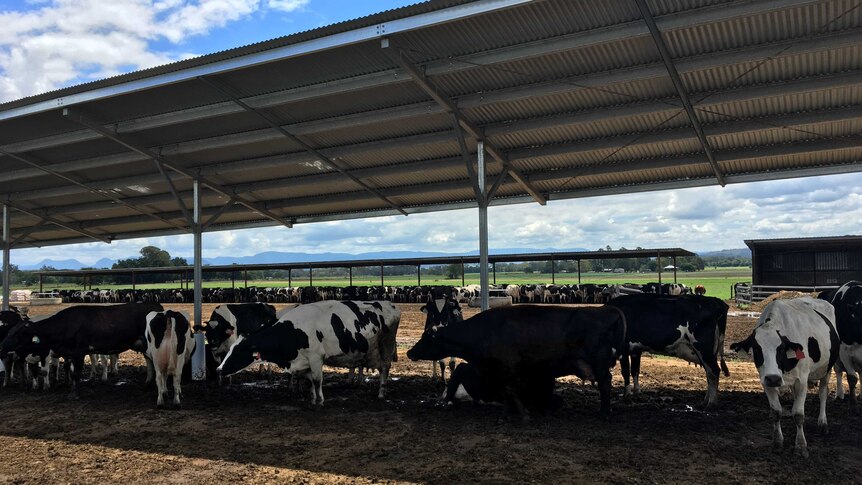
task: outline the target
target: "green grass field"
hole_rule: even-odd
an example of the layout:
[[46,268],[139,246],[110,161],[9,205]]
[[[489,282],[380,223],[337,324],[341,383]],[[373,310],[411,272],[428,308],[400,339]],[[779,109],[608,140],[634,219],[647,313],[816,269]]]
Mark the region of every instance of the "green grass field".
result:
[[[707,289],[707,295],[725,299],[730,299],[732,284],[751,281],[751,269],[747,267],[709,269],[701,271],[677,274],[677,281],[691,287],[701,284]],[[581,274],[581,283],[610,284],[632,283],[641,284],[658,281],[658,275],[654,273],[627,273],[621,274],[588,272]],[[495,281],[499,284],[550,284],[553,280],[551,274],[514,272],[510,273],[497,272]],[[248,286],[280,287],[309,285],[308,278],[294,278],[289,282],[285,280],[249,280]],[[421,284],[426,285],[461,285],[461,278],[451,279],[437,275],[422,275]],[[410,276],[387,276],[384,280],[386,285],[398,286],[417,285],[416,275]],[[323,278],[314,277],[313,284],[317,286],[348,286],[348,277]],[[578,284],[578,275],[574,273],[557,273],[553,279],[556,284]],[[359,286],[380,284],[380,277],[364,277],[354,276],[353,285]],[[180,286],[180,281],[155,284],[138,284],[135,288],[176,288]],[[204,288],[231,287],[231,280],[224,281],[204,281]],[[46,285],[43,289],[81,289],[80,285]],[[479,284],[479,274],[467,273],[464,284]],[[104,289],[112,288],[116,289],[129,288],[131,285],[92,285]],[[673,273],[662,273],[662,283],[673,282]],[[234,283],[238,288],[245,284],[241,278]],[[24,289],[23,285],[12,289]],[[25,288],[33,290],[33,285]]]

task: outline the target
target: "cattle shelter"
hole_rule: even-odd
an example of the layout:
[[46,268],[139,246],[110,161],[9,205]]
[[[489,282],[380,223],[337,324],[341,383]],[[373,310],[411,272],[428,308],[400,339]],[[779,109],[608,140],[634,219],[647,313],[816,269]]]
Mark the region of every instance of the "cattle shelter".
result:
[[795,289],[802,288],[812,290],[838,287],[850,280],[862,280],[862,236],[849,235],[834,237],[748,240],[744,241],[752,253],[752,285],[768,287],[775,289]]
[[[862,151],[862,7],[850,0],[432,0],[329,26],[0,104],[0,197],[4,206],[4,275],[8,275],[9,249],[185,233],[194,234],[195,287],[199,296],[202,234],[212,231],[407,214],[462,208],[478,208],[480,261],[487,263],[489,205],[533,203],[592,196],[857,172]],[[482,264],[481,286],[488,287],[488,264]]]

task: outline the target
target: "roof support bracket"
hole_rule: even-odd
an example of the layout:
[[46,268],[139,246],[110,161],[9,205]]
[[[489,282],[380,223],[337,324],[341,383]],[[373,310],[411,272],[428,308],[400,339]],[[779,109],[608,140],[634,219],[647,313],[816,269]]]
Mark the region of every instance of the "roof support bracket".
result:
[[383,195],[377,190],[353,175],[349,172],[340,166],[332,159],[326,156],[302,138],[289,132],[279,123],[260,111],[248,105],[221,83],[211,78],[205,77],[198,77],[198,79],[211,87],[245,110],[257,116],[290,141],[300,146],[307,152],[314,156],[323,164],[345,176],[361,187],[386,203],[401,214],[405,216],[409,214],[397,204]]
[[453,115],[453,129],[456,134],[462,156],[464,159],[471,185],[474,190],[475,196],[480,207],[485,207],[485,197],[480,186],[480,182],[476,170],[473,165],[466,143],[462,128],[461,128],[457,117]]
[[46,167],[45,163],[33,157],[22,154],[16,154],[0,149],[0,154],[12,158],[57,178],[64,180],[80,187],[91,193],[113,201],[130,209],[171,226],[183,229],[181,225],[168,220],[150,212],[143,210],[137,206],[113,195],[108,191],[97,189],[82,181],[75,177],[61,173]]
[[482,129],[468,119],[453,102],[439,91],[420,69],[415,66],[406,56],[402,50],[394,51],[390,50],[389,39],[383,39],[382,46],[399,65],[410,75],[413,80],[422,90],[445,110],[456,118],[459,124],[467,133],[471,137],[478,141],[484,141],[486,151],[503,166],[504,170],[509,173],[535,201],[542,205],[547,204],[547,199],[537,190],[533,186],[521,172],[510,164],[508,158],[502,151],[486,140]]
[[[40,219],[40,221],[50,223],[62,228],[93,239],[110,244],[112,240],[111,238],[88,231],[82,228],[76,228],[73,223],[65,222],[59,220],[46,214],[40,214],[38,209],[25,209],[20,206],[12,204],[8,200],[3,202],[7,206],[15,209],[23,213]],[[18,236],[20,239],[21,235]]]
[[14,247],[22,243],[25,238],[26,238],[35,231],[43,225],[47,221],[43,218],[40,218],[38,222],[34,225],[27,228],[16,236],[15,239],[10,242],[10,247]]
[[[169,182],[171,178],[166,176],[165,169],[169,169],[192,180],[199,179],[202,186],[228,198],[233,198],[240,204],[261,215],[284,225],[288,225],[284,218],[274,213],[259,203],[238,195],[229,193],[219,185],[205,178],[199,177],[187,170],[170,162],[159,154],[127,137],[110,130],[79,112],[65,107],[62,112],[64,116],[135,152],[143,155],[155,161],[156,165]],[[183,202],[180,207],[190,222],[190,228],[194,225],[193,219],[189,218],[189,213]]]
[[635,0],[653,39],[686,112],[699,141],[721,187],[726,185],[725,177],[715,158],[700,121],[694,109],[686,88],[678,72],[671,56],[645,0]]
[[214,214],[208,218],[206,222],[202,224],[201,228],[201,232],[205,231],[221,217],[228,209],[232,207],[236,204],[236,199],[232,198]]

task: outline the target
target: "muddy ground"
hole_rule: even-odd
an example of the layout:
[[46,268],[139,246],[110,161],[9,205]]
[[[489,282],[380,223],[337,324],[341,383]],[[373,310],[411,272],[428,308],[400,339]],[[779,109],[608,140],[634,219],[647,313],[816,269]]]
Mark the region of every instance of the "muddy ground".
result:
[[[388,401],[378,402],[374,377],[357,386],[348,385],[344,371],[330,368],[324,379],[325,408],[311,409],[306,392],[291,395],[286,380],[278,374],[271,382],[254,372],[242,373],[229,389],[196,383],[185,385],[182,410],[155,410],[155,390],[142,387],[145,374],[140,356],[128,352],[121,357],[120,376],[107,383],[85,382],[79,400],[67,400],[66,388],[48,392],[26,392],[18,386],[0,391],[0,448],[0,483],[255,483],[363,483],[396,482],[439,483],[862,483],[862,417],[849,417],[845,402],[828,404],[829,435],[818,433],[816,395],[811,391],[806,408],[806,431],[812,457],[806,461],[793,456],[794,431],[789,418],[784,419],[785,449],[779,455],[770,451],[771,431],[767,406],[752,362],[731,359],[731,376],[720,381],[720,409],[706,413],[699,407],[705,391],[704,371],[674,358],[644,358],[641,397],[631,402],[622,402],[620,380],[615,378],[614,416],[610,423],[597,419],[598,391],[576,379],[559,379],[558,390],[565,400],[565,408],[551,415],[536,415],[529,425],[514,421],[498,424],[501,408],[468,404],[446,409],[437,401],[443,386],[430,380],[430,364],[408,362],[403,353],[420,336],[423,319],[417,305],[404,305],[399,337],[399,361],[394,364]],[[756,320],[730,316],[727,344],[747,335]],[[57,311],[58,307],[34,307],[33,314]],[[168,305],[189,311],[192,305]]]

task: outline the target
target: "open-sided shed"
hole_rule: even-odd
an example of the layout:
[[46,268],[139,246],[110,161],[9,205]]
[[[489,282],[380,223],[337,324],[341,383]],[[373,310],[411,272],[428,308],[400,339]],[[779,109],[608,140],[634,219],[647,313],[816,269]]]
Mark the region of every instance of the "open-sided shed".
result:
[[862,125],[862,7],[852,0],[435,0],[239,48],[6,103],[0,107],[0,196],[4,205],[4,264],[8,267],[10,248],[194,232],[197,282],[199,288],[201,233],[209,231],[476,207],[480,210],[480,253],[487,262],[487,206],[657,190],[858,171]]

